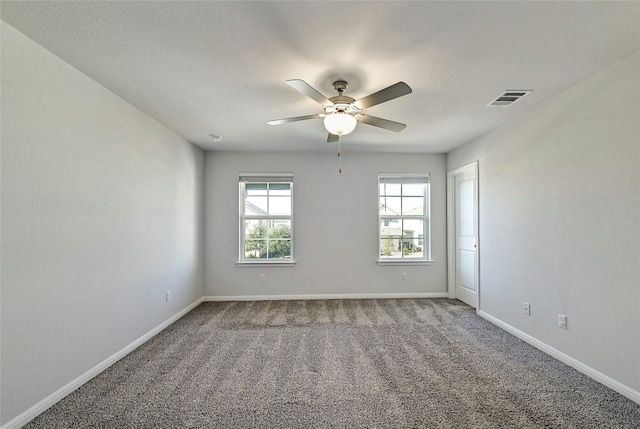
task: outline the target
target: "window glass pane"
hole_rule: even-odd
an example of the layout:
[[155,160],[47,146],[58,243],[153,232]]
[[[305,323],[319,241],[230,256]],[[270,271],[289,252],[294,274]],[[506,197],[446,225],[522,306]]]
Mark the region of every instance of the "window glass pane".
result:
[[279,239],[277,240],[269,240],[268,245],[268,259],[284,259],[291,258],[291,243],[290,239]]
[[380,195],[385,195],[400,196],[401,194],[401,184],[392,184],[386,183],[388,184],[380,184],[379,187],[379,191]]
[[291,219],[245,219],[245,239],[251,239],[272,237],[274,232],[281,234],[283,230],[287,230],[287,237],[290,237],[291,225]]
[[402,258],[424,258],[424,247],[420,243],[424,241],[422,237],[404,237],[403,240],[403,247]]
[[267,232],[268,228],[266,220],[254,219],[249,220],[245,220],[245,224],[244,233],[245,239],[267,239]]
[[267,184],[265,183],[246,183],[245,186],[245,194],[248,195],[266,195],[267,191]]
[[244,247],[244,259],[263,259],[267,258],[267,240],[245,240]]
[[270,220],[269,223],[269,228],[285,227],[289,229],[290,232],[291,226],[291,220],[287,219],[278,219],[276,220]]
[[284,221],[274,221],[270,222],[269,228],[267,232],[269,239],[282,239],[284,238],[289,239],[291,235],[290,221],[286,220]]
[[291,197],[287,196],[273,196],[272,193],[269,199],[269,215],[291,215]]
[[245,235],[244,248],[244,257],[247,259],[258,259],[267,257],[267,251],[266,228],[259,224],[256,224],[249,228],[251,232]]
[[400,237],[387,237],[380,239],[380,259],[389,258],[401,258],[400,245]]
[[424,214],[424,197],[403,197],[402,202],[402,214],[405,215],[420,215],[420,216]]
[[245,200],[245,204],[244,213],[248,215],[264,215],[268,214],[268,198],[265,196],[248,196]]
[[396,258],[401,257],[402,227],[402,219],[386,219],[380,221],[380,258]]
[[421,219],[385,219],[380,222],[380,258],[424,258],[424,221]]
[[385,219],[381,219],[381,225],[386,226],[384,227],[396,228],[399,230],[401,227],[401,219],[393,218],[383,218]]
[[402,254],[404,258],[423,258],[424,254],[423,250],[424,246],[420,244],[424,239],[424,221],[421,219],[405,219],[403,222],[403,249]]
[[268,257],[274,259],[291,258],[291,232],[290,221],[285,221],[273,222],[268,231]]
[[405,219],[403,222],[403,229],[405,237],[416,237],[424,234],[424,223],[423,219]]
[[379,206],[380,214],[385,215],[401,215],[401,197],[392,197],[386,196],[384,197],[380,197]]
[[424,194],[424,185],[422,184],[403,184],[402,187],[402,192],[403,196],[423,196]]
[[250,220],[245,220],[244,236],[245,240],[244,245],[244,257],[247,259],[278,259],[291,258],[291,220],[252,219]]
[[289,183],[270,183],[269,186],[270,195],[290,195],[291,193],[291,184]]

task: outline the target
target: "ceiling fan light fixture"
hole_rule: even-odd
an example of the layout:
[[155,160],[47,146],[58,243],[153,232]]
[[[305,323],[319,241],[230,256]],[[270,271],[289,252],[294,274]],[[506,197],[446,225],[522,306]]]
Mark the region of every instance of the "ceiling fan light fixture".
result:
[[350,134],[355,128],[358,121],[365,124],[396,132],[403,130],[407,125],[400,123],[364,114],[363,110],[411,93],[412,89],[405,82],[399,82],[358,100],[342,94],[347,87],[347,82],[340,80],[333,83],[334,89],[338,92],[337,96],[327,98],[303,80],[299,79],[292,79],[285,82],[293,88],[315,101],[323,107],[323,113],[279,119],[267,121],[268,125],[275,125],[311,119],[323,118],[325,127],[329,134],[327,142],[340,142],[340,136]]
[[324,125],[328,132],[335,135],[342,136],[346,135],[350,133],[355,129],[357,122],[355,117],[343,111],[338,111],[326,116],[324,119]]

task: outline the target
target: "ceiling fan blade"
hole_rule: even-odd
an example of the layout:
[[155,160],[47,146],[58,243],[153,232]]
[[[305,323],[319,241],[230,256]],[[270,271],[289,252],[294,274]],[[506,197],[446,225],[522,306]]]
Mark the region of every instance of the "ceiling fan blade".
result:
[[369,115],[362,114],[357,117],[358,121],[362,123],[378,127],[392,131],[397,132],[402,131],[406,126],[406,124],[401,123]]
[[267,122],[270,125],[279,125],[285,123],[300,121],[310,119],[315,119],[323,117],[323,115],[319,114],[314,114],[310,115],[307,115],[303,116],[286,118],[274,120],[271,120]]
[[412,90],[405,82],[399,82],[361,99],[356,101],[354,104],[360,109],[366,109],[376,105],[408,94],[412,92]]
[[327,139],[327,143],[331,143],[338,142],[339,140],[339,136],[331,133],[329,133]]
[[323,106],[330,106],[334,104],[323,95],[304,81],[300,79],[292,79],[285,82],[290,85],[290,86],[304,94]]

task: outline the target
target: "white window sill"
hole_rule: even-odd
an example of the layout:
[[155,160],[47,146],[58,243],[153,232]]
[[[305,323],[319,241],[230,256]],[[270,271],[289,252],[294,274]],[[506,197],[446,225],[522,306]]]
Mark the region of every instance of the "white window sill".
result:
[[239,267],[290,267],[295,266],[296,261],[292,260],[280,261],[258,260],[260,261],[237,261],[236,264]]
[[382,266],[415,265],[433,265],[434,260],[415,259],[417,260],[407,259],[380,259],[376,261],[378,265]]

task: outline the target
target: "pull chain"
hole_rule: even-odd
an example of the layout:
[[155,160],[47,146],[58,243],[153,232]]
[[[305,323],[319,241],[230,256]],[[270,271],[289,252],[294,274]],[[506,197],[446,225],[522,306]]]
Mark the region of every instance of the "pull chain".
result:
[[338,135],[338,153],[337,153],[339,160],[339,173],[342,174],[341,159],[341,135]]

